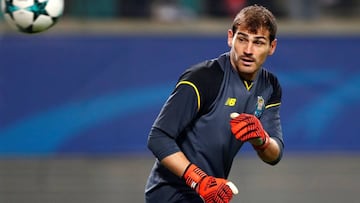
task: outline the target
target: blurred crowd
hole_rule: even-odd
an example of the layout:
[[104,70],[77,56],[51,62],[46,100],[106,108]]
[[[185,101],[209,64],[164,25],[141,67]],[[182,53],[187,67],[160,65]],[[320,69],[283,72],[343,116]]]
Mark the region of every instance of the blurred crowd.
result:
[[360,18],[360,0],[100,0],[65,0],[66,5],[65,12],[69,17],[88,18],[143,18],[147,19],[151,18],[163,21],[184,20],[198,18],[215,18],[232,17],[238,10],[247,5],[254,4],[263,5],[269,9],[279,18],[283,18],[299,20],[309,20],[324,17],[347,18]]

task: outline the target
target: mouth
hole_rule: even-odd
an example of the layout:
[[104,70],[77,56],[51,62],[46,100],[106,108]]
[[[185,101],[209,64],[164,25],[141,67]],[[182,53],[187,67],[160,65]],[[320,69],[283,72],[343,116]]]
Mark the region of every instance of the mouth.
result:
[[255,60],[252,58],[246,57],[242,57],[241,60],[244,66],[250,66],[255,63]]

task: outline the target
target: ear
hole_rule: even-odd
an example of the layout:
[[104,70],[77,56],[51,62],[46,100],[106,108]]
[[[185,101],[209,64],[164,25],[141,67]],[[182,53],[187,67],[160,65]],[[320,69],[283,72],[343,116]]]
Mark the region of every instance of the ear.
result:
[[233,31],[231,30],[233,29],[229,29],[227,33],[228,36],[227,41],[229,47],[232,47],[232,43],[234,35]]
[[277,44],[277,39],[275,39],[271,42],[270,47],[269,54],[267,55],[273,55],[274,51],[275,52]]

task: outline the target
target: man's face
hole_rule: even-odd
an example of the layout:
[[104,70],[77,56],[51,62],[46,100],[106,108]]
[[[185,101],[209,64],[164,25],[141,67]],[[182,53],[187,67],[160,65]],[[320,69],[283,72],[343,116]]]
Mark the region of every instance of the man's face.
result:
[[255,33],[249,33],[248,29],[243,29],[239,27],[235,33],[230,29],[228,32],[228,44],[231,48],[230,52],[230,56],[231,62],[233,66],[244,79],[251,80],[255,79],[256,74],[261,67],[265,61],[268,55],[272,55],[275,50],[277,41],[273,40],[270,44],[269,31],[265,29],[260,29]]

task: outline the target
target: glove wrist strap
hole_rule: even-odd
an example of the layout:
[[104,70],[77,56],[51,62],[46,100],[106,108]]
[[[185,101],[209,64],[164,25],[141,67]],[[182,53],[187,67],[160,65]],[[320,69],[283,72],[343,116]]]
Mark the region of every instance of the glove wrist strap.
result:
[[187,185],[191,187],[192,189],[196,189],[196,188],[198,185],[202,180],[204,178],[209,175],[207,175],[207,174],[194,164],[190,163],[184,173],[183,177]]
[[266,135],[264,140],[263,144],[257,146],[253,145],[253,148],[257,151],[263,152],[269,145],[270,143],[270,139],[269,135],[265,132]]

